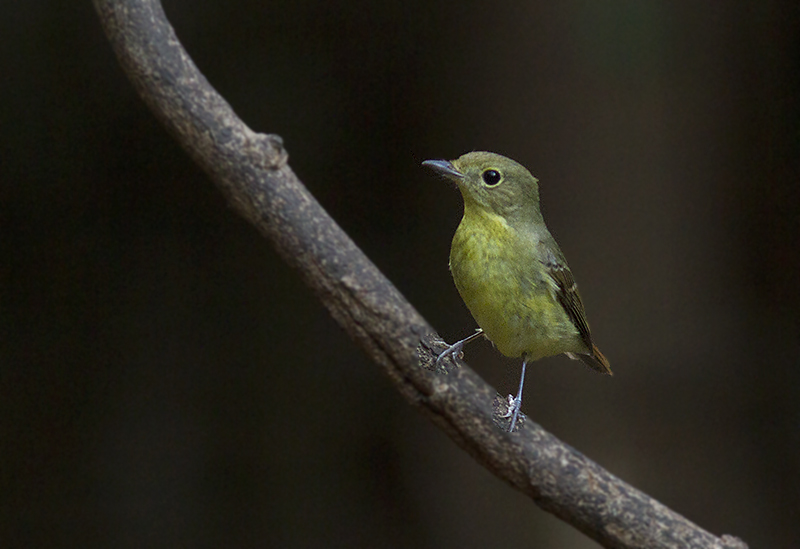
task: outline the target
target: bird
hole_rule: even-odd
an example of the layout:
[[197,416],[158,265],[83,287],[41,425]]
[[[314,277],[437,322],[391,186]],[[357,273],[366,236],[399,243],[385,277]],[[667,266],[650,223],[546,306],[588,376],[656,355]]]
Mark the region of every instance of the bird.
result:
[[509,158],[492,152],[477,151],[467,153],[454,160],[426,160],[422,164],[455,183],[462,194],[464,205],[463,217],[453,237],[449,260],[449,266],[456,288],[479,327],[475,333],[451,345],[437,357],[437,364],[446,357],[458,355],[466,344],[483,335],[506,357],[522,357],[522,371],[516,397],[509,396],[509,408],[505,417],[511,417],[509,431],[513,433],[520,412],[527,363],[560,353],[581,361],[593,370],[606,375],[613,375],[608,361],[594,343],[575,279],[560,248],[546,227],[540,208],[538,181],[524,166]]

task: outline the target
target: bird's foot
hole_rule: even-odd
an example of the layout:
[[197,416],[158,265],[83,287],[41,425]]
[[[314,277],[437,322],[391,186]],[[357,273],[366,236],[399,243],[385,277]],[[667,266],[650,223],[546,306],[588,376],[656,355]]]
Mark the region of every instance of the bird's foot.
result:
[[461,355],[464,345],[472,341],[483,334],[483,329],[477,329],[475,333],[449,346],[446,350],[439,354],[435,362],[435,366],[439,366],[440,362],[447,356],[450,356],[455,363],[457,357]]
[[515,397],[509,394],[507,398],[508,402],[508,408],[505,414],[499,417],[505,418],[512,417],[510,425],[509,432],[513,432],[517,422],[521,407],[521,399],[519,396]]
[[440,363],[445,357],[450,356],[455,363],[457,357],[461,355],[464,345],[464,341],[462,340],[451,345],[444,351],[440,354],[438,356],[435,362],[435,366],[439,366]]

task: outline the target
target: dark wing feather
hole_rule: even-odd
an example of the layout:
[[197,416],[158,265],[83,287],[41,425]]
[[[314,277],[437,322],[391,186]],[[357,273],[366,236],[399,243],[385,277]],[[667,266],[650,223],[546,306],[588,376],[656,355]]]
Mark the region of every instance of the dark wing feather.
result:
[[575,326],[588,349],[592,349],[592,339],[585,313],[585,310],[578,292],[576,283],[570,269],[564,265],[554,260],[555,259],[551,254],[546,265],[547,271],[551,278],[555,281],[557,286],[556,297]]
[[556,298],[564,309],[568,317],[576,328],[588,350],[587,354],[579,354],[578,358],[593,369],[611,375],[611,370],[607,360],[593,343],[584,307],[577,289],[577,285],[571,271],[563,260],[560,261],[549,248],[545,256],[547,258],[544,263],[548,274],[556,284]]

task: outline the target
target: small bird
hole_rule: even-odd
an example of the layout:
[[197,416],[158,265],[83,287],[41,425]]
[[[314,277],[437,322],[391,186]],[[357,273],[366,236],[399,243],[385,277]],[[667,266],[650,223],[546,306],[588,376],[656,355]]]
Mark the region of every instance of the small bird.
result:
[[538,182],[525,167],[513,160],[492,152],[470,152],[453,161],[427,160],[421,163],[456,183],[464,199],[464,214],[452,241],[449,266],[458,291],[480,328],[476,333],[452,345],[437,358],[437,363],[445,357],[458,355],[465,344],[484,334],[503,355],[523,358],[521,379],[516,397],[509,397],[508,417],[512,417],[509,430],[513,432],[520,411],[526,366],[528,362],[563,353],[573,359],[579,359],[592,369],[604,374],[612,375],[609,363],[593,342],[577,286],[562,252],[547,228],[540,210]]

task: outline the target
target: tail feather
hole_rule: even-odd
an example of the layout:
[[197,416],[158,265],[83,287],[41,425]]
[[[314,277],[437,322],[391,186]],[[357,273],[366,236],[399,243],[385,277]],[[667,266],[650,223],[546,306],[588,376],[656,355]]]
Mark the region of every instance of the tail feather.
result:
[[593,343],[591,353],[566,353],[571,358],[581,360],[586,365],[592,369],[602,374],[613,375],[608,361],[600,351]]

